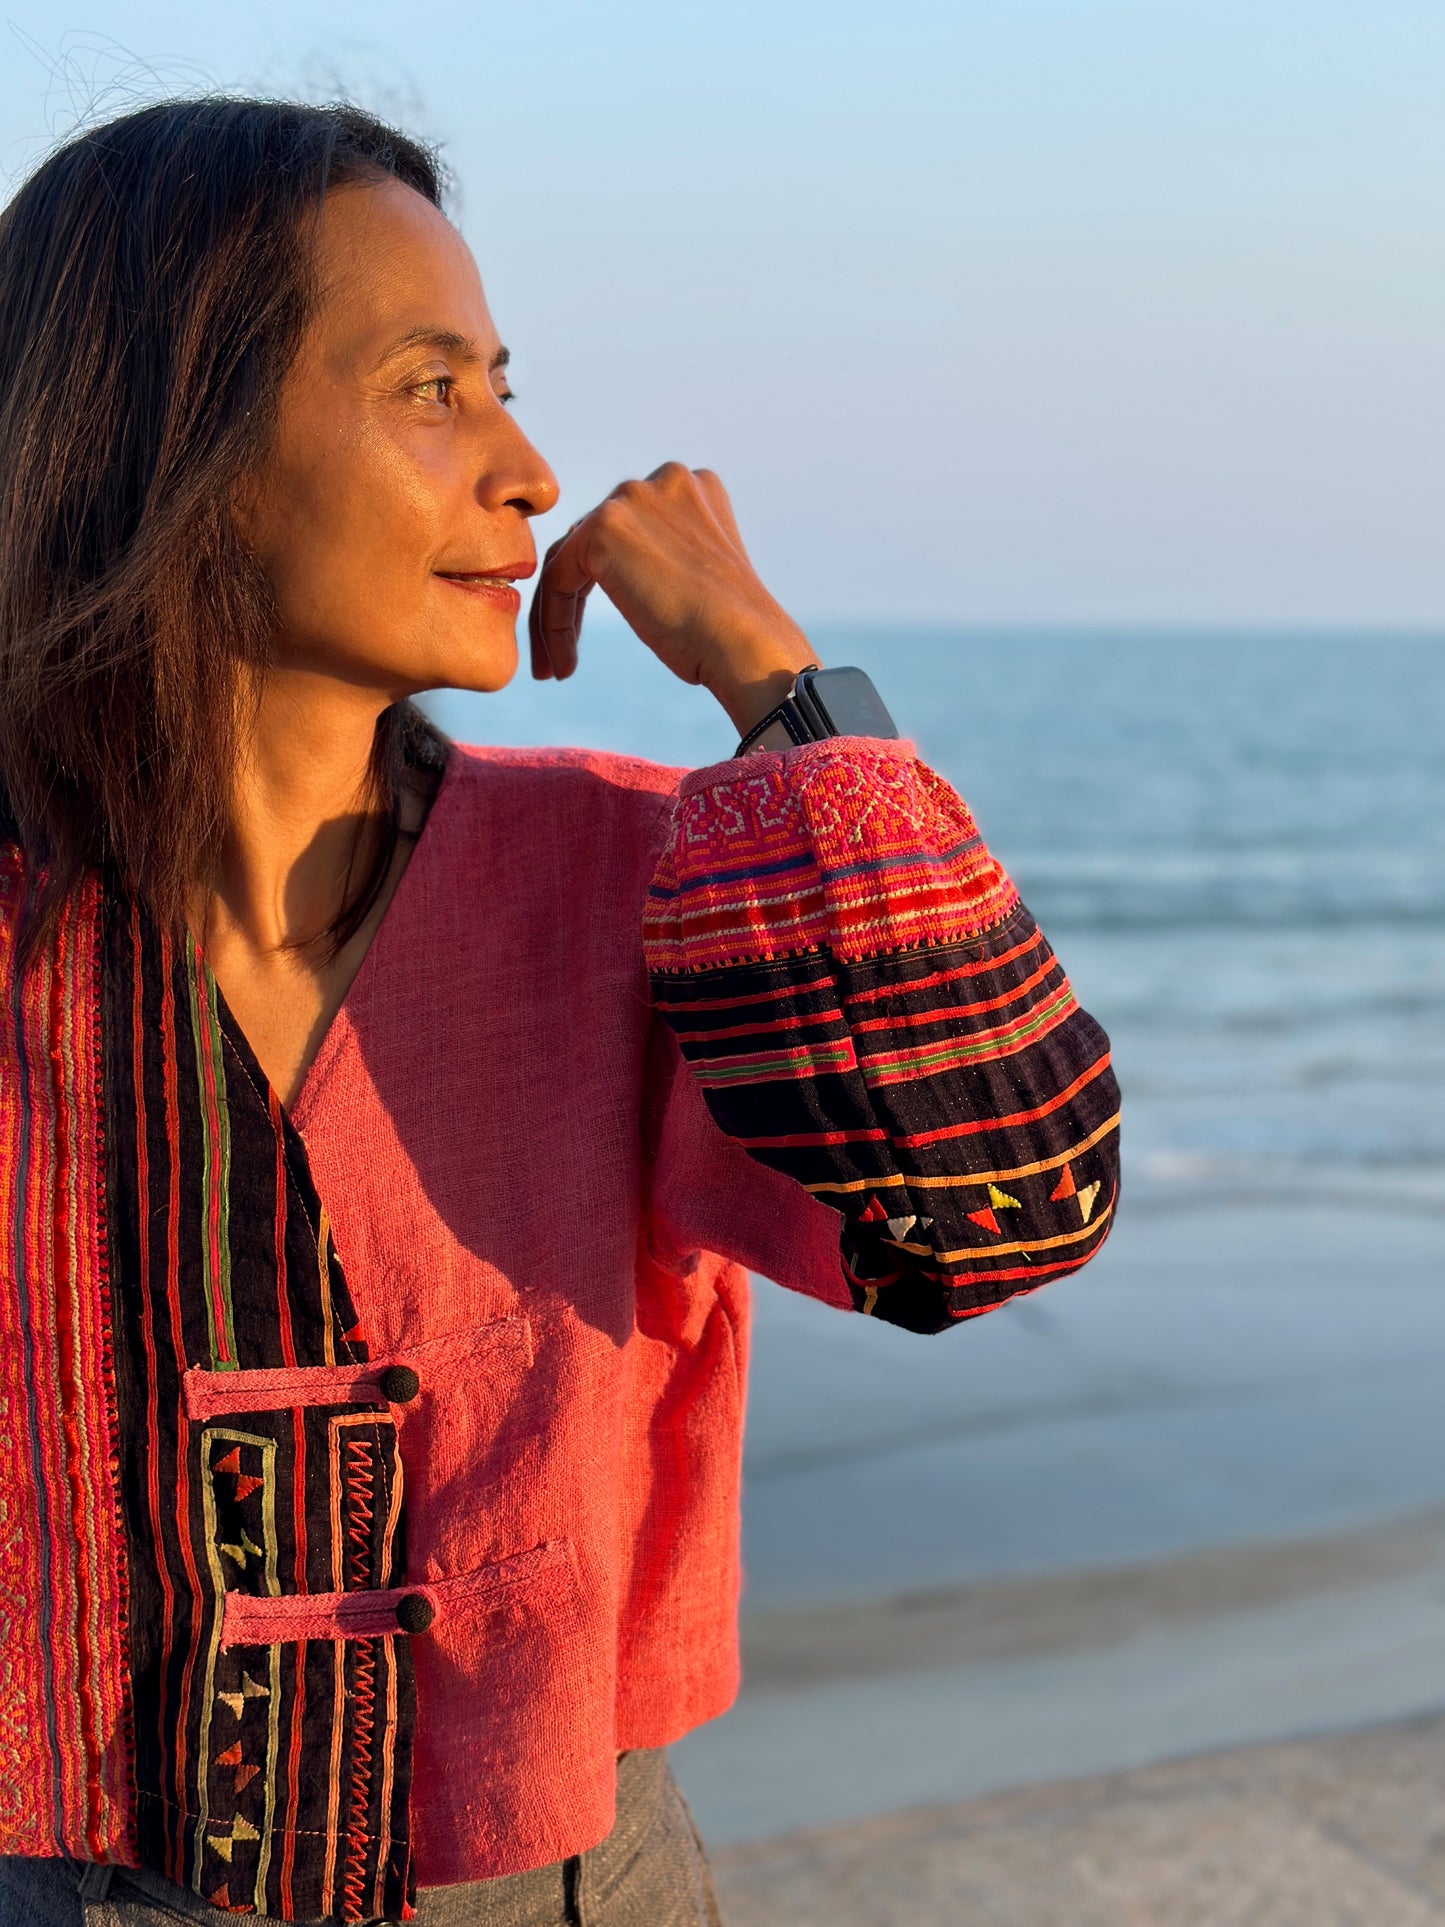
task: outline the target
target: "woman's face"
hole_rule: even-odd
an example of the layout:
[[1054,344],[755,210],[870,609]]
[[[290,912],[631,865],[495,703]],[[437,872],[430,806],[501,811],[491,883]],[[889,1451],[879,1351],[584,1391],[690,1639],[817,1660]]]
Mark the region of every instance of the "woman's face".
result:
[[515,673],[518,591],[511,585],[536,567],[530,518],[556,505],[556,479],[507,411],[506,356],[488,311],[475,262],[457,231],[422,196],[395,181],[337,189],[325,202],[317,241],[320,302],[281,390],[276,440],[262,471],[236,504],[240,533],[266,569],[276,599],[278,662],[375,691],[389,701],[432,687],[498,690]]

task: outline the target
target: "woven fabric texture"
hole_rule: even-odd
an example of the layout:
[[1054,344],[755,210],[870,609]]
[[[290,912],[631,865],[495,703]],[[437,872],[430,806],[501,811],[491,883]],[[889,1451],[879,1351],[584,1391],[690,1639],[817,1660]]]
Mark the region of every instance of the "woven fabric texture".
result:
[[[728,1707],[737,1686],[738,1514],[750,1270],[833,1305],[938,1331],[1084,1262],[1111,1224],[1117,1183],[1117,1097],[1103,1040],[954,792],[901,745],[838,740],[691,774],[588,752],[457,751],[403,880],[289,1116],[282,1114],[194,947],[167,946],[125,907],[88,901],[38,992],[5,979],[11,1023],[0,1116],[10,1154],[0,1184],[11,1244],[0,1286],[1,1360],[29,1417],[0,1431],[5,1500],[50,1553],[0,1548],[17,1635],[0,1716],[14,1851],[135,1859],[228,1908],[290,1918],[404,1916],[409,1891],[524,1873],[587,1852],[613,1827],[618,1752],[657,1749]],[[60,1545],[57,1522],[80,1504],[90,1536]]]
[[104,1214],[105,1153],[100,1016],[100,895],[92,884],[65,911],[52,943],[22,974],[14,949],[26,882],[17,852],[0,848],[0,1418],[0,1853],[68,1853],[94,1862],[133,1855],[134,1812],[129,1769],[125,1562],[116,1477],[120,1443],[111,1364],[112,1316]]

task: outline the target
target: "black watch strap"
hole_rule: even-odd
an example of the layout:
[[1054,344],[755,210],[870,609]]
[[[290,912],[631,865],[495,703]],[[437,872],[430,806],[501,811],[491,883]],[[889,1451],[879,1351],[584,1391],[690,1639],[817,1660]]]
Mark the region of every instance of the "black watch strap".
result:
[[896,739],[899,732],[868,675],[852,666],[828,669],[813,667],[800,672],[790,693],[743,738],[734,754],[741,757],[756,748],[777,749],[842,735]]

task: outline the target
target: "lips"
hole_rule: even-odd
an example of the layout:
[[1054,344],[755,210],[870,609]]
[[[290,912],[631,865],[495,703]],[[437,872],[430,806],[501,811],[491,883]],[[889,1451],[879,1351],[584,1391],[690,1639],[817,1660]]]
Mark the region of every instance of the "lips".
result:
[[527,558],[512,563],[485,569],[479,568],[448,569],[435,571],[442,579],[463,583],[476,581],[487,582],[509,582],[528,578],[535,573],[536,565],[535,559]]
[[524,579],[535,572],[535,562],[529,560],[491,570],[435,570],[437,578],[460,591],[515,613],[520,610],[520,594],[513,584],[516,579]]

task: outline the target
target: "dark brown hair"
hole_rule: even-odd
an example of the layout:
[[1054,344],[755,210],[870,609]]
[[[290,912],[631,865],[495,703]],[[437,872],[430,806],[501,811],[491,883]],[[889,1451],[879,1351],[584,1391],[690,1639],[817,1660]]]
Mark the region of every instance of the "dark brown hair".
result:
[[[236,538],[229,509],[237,486],[266,455],[278,394],[312,307],[311,227],[329,188],[392,176],[440,205],[439,167],[429,150],[360,110],[219,97],[158,103],[81,134],[49,156],[0,216],[0,802],[29,858],[47,871],[33,926],[41,929],[85,872],[104,865],[163,921],[179,929],[197,882],[211,873],[229,815],[243,691],[266,662],[272,627],[267,584]],[[370,775],[384,830],[329,935],[337,947],[360,927],[384,883],[400,832],[401,787],[406,763],[439,769],[446,744],[411,704],[397,704],[379,720]]]

